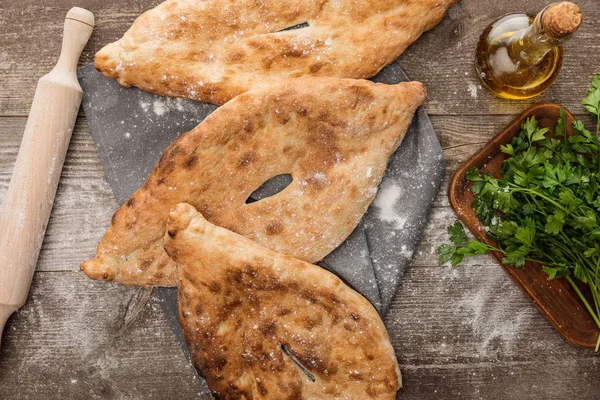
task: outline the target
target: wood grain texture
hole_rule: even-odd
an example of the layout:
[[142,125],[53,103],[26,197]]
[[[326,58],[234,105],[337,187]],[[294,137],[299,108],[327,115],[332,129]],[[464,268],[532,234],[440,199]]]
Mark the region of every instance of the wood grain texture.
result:
[[176,394],[182,398],[195,398],[200,393],[205,393],[200,398],[209,399],[192,370],[175,339],[158,303],[151,298],[151,289],[129,288],[123,286],[99,284],[78,273],[37,273],[30,297],[26,306],[13,315],[9,321],[0,353],[0,398],[11,399],[69,398],[73,399],[100,398],[104,399],[127,398],[165,398]]
[[[400,63],[412,78],[424,81],[429,91],[428,108],[447,160],[446,182],[442,184],[420,244],[385,320],[405,379],[399,399],[508,399],[525,400],[577,398],[583,400],[597,399],[600,379],[600,358],[594,352],[577,349],[565,343],[489,256],[479,256],[454,269],[436,266],[435,247],[448,238],[444,227],[455,218],[447,200],[447,181],[456,168],[532,102],[510,102],[496,99],[478,88],[472,65],[476,38],[487,23],[506,12],[523,9],[539,11],[547,1],[498,0],[494,2],[462,0],[438,27],[426,34],[401,57]],[[156,301],[143,290],[91,281],[78,272],[79,262],[92,256],[117,204],[106,182],[85,118],[79,118],[73,135],[29,299],[24,309],[11,318],[0,351],[0,399],[89,398],[209,399],[198,384]],[[58,39],[64,14],[72,5],[72,1],[3,0],[0,5],[0,117],[0,174],[0,200],[5,195],[36,81],[55,64],[60,46]],[[578,115],[583,112],[579,103],[591,76],[600,66],[600,4],[595,0],[576,1],[584,15],[583,26],[566,46],[566,63],[557,84],[541,99],[563,103]],[[97,26],[82,60],[87,62],[102,45],[119,38],[138,14],[160,2],[155,1],[81,0],[77,3],[96,14]]]

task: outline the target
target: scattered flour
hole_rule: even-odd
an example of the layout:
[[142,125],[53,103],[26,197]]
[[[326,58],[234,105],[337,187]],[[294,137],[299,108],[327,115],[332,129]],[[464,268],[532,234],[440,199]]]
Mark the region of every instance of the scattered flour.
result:
[[161,116],[165,114],[168,110],[168,109],[164,102],[160,100],[155,100],[153,103],[153,110],[156,115]]
[[16,65],[16,62],[14,62],[7,52],[0,52],[0,70],[8,70],[14,65]]
[[478,98],[478,89],[477,85],[473,84],[474,83],[469,83],[468,88],[469,93],[471,97],[471,98],[476,99]]
[[465,293],[457,304],[463,315],[465,324],[469,325],[472,329],[474,334],[481,340],[480,350],[482,354],[486,354],[488,349],[494,340],[500,340],[500,346],[511,348],[513,340],[518,339],[525,322],[528,320],[528,312],[524,311],[515,313],[505,305],[512,299],[495,297],[489,287],[495,283],[491,282],[488,285],[486,281],[486,285],[474,293],[473,292]]
[[151,112],[155,115],[159,117],[163,116],[173,111],[185,112],[194,111],[193,106],[186,104],[184,100],[180,98],[160,98],[152,101],[148,101],[140,100],[139,105],[145,114]]
[[396,208],[396,204],[403,194],[402,188],[395,182],[387,182],[382,184],[376,197],[373,202],[373,205],[378,209],[378,217],[381,221],[394,224],[394,229],[402,229],[407,221],[407,217],[399,214]]
[[400,251],[400,255],[404,257],[409,260],[411,259],[414,251],[410,249],[405,245],[402,245]]
[[307,179],[315,182],[319,182],[320,184],[329,185],[331,184],[331,180],[322,172],[318,171],[311,174],[307,176]]
[[322,172],[315,172],[313,175],[314,179],[320,181],[326,181],[327,179],[326,175]]

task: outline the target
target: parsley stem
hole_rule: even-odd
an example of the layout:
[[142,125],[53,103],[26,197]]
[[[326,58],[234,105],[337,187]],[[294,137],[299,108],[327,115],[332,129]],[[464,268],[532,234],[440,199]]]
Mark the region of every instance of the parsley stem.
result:
[[[571,277],[570,276],[566,276],[566,278],[578,295],[579,297],[582,301],[590,314],[599,328],[600,328],[600,320],[597,315],[590,306],[587,300]],[[600,333],[599,336],[596,346],[595,351],[597,352],[600,348]]]
[[537,196],[547,201],[556,207],[560,209],[565,212],[567,212],[567,209],[565,207],[551,199],[543,194],[531,189],[521,187],[517,185],[511,183],[507,183],[510,185],[514,187],[513,192],[518,192],[525,193],[529,194],[533,196]]
[[[600,268],[600,257],[596,257],[595,276],[595,280],[600,286],[600,280],[599,276]],[[594,297],[596,301],[596,310],[599,315],[600,313],[600,290],[596,290],[594,293],[595,295]]]

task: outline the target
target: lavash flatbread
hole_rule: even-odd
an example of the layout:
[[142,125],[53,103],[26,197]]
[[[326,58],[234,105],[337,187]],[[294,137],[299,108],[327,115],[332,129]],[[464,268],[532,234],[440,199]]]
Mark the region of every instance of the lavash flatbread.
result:
[[209,223],[189,204],[179,204],[170,211],[164,247],[177,264],[178,274],[179,317],[193,361],[218,399],[358,399],[394,399],[400,385],[400,373],[392,346],[381,318],[369,302],[331,273],[317,266],[271,251],[244,237]]
[[[430,29],[440,22],[449,6],[459,0],[296,0],[274,1],[250,0],[223,1],[219,0],[169,0],[146,12],[139,17],[121,39],[104,47],[96,55],[95,66],[101,73],[118,80],[121,85],[128,87],[133,86],[161,95],[182,97],[219,105],[248,90],[268,87],[284,79],[306,75],[348,78],[366,78],[376,75],[383,67],[392,62],[425,31]],[[308,25],[299,29],[283,30],[299,24]]]

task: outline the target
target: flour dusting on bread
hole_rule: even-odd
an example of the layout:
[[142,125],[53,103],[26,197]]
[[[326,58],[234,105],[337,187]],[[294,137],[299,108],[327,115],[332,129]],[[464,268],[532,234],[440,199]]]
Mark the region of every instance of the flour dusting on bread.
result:
[[401,384],[400,373],[392,345],[379,315],[367,300],[344,284],[340,279],[320,267],[271,251],[248,239],[209,223],[189,204],[179,204],[170,210],[164,247],[177,264],[178,278],[179,317],[193,360],[217,398],[306,399],[368,399],[393,400]]
[[120,40],[108,45],[98,52],[95,59],[95,67],[106,76],[117,79],[122,86],[135,86],[147,91],[168,96],[182,97],[215,104],[221,104],[248,90],[267,87],[284,79],[306,75],[348,78],[367,78],[373,76],[396,58],[425,31],[432,28],[441,21],[448,7],[458,0],[405,0],[399,1],[375,0],[353,1],[299,0],[271,1],[239,0],[228,2],[216,0],[168,0],[140,16]]

